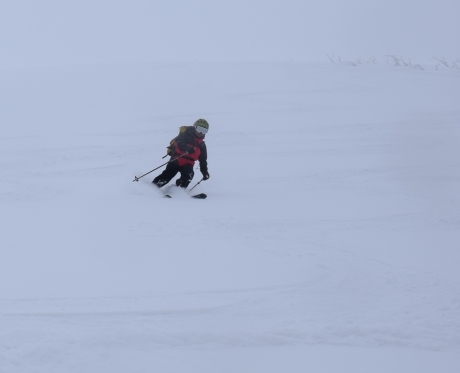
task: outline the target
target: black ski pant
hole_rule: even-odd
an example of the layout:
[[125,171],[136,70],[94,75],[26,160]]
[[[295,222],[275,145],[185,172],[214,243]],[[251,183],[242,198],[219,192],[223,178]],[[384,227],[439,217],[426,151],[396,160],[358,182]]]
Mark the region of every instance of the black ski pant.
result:
[[176,185],[180,186],[184,188],[188,187],[194,176],[193,165],[179,166],[176,161],[168,164],[165,170],[153,180],[153,183],[160,187],[165,185],[170,182],[172,178],[174,178],[180,172],[180,178],[176,181]]

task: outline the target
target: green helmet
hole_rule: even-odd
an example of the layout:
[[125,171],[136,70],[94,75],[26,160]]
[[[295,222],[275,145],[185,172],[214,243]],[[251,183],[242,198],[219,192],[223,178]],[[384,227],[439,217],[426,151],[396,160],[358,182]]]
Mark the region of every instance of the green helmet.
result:
[[209,125],[207,121],[203,119],[198,119],[194,124],[195,129],[199,132],[203,134],[207,133],[209,129]]
[[202,127],[209,130],[209,126],[208,122],[204,119],[198,119],[194,124],[195,129],[197,127]]

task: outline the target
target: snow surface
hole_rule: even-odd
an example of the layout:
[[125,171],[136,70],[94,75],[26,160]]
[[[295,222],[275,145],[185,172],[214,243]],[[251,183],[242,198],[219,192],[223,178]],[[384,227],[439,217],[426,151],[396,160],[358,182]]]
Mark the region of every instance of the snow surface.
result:
[[[413,69],[382,63],[355,67],[329,63],[162,63],[10,69],[0,69],[0,373],[237,372],[460,372],[460,107],[460,72],[454,69]],[[201,116],[209,121],[208,145],[210,178],[194,190],[208,193],[208,200],[195,200],[179,194],[172,199],[163,198],[150,184],[157,171],[135,183],[132,179],[160,165],[168,143],[182,125],[190,125]]]

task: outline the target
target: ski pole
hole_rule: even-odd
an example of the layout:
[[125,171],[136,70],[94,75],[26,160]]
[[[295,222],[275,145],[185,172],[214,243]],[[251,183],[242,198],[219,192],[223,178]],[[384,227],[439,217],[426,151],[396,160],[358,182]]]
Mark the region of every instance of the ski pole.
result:
[[195,183],[195,187],[194,185],[189,191],[191,191],[199,184],[205,179],[203,177],[196,185]]
[[169,163],[173,162],[178,159],[188,154],[189,153],[185,153],[181,155],[173,159],[172,159],[165,163],[150,171],[139,177],[135,176],[133,182],[135,181],[138,182],[140,178],[141,178],[160,168],[165,165]]

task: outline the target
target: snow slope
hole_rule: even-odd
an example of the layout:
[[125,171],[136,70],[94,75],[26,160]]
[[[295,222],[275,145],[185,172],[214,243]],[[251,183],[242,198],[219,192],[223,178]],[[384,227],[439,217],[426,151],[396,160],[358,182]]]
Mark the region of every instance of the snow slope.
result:
[[[460,73],[453,69],[437,70],[432,66],[423,71],[384,64],[352,66],[323,63],[154,63],[0,70],[0,373],[125,372],[460,372],[460,277],[458,273],[460,232]],[[135,183],[132,179],[162,164],[165,147],[181,125],[189,125],[203,116],[211,125],[207,140],[211,179],[194,189],[209,194],[205,201],[178,196],[166,200],[149,184],[157,171]]]

